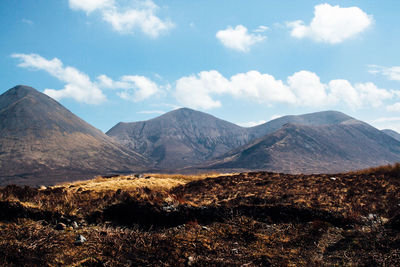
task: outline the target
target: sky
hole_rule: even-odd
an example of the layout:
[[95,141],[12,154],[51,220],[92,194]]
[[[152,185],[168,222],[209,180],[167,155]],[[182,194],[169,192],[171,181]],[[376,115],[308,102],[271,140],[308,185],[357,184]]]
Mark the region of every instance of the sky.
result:
[[392,0],[379,1],[373,0],[314,1],[220,0],[216,1],[150,0],[1,0],[0,8],[0,94],[19,84],[31,86],[55,99],[74,113],[101,130],[105,132],[120,121],[129,122],[147,120],[180,107],[187,107],[206,112],[222,119],[247,127],[259,124],[284,115],[294,115],[326,110],[338,110],[381,129],[389,128],[400,132],[400,16],[400,1]]

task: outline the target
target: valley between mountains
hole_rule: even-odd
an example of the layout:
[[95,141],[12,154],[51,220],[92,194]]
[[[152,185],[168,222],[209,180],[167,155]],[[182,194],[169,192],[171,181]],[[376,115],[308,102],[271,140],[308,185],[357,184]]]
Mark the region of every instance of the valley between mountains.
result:
[[400,135],[392,130],[379,130],[366,123],[336,111],[325,111],[295,116],[285,116],[254,127],[244,128],[202,112],[186,108],[181,108],[147,121],[118,123],[105,134],[79,118],[53,99],[28,86],[17,86],[0,95],[0,184],[50,185],[65,181],[89,178],[99,175],[109,175],[147,172],[193,173],[214,171],[219,172],[230,172],[263,170],[296,174],[329,173],[351,171],[400,161]]

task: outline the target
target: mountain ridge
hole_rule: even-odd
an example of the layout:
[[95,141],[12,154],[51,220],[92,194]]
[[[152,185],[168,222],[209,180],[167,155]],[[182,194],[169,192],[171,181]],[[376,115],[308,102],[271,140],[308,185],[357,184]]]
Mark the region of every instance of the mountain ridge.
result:
[[105,133],[128,147],[135,150],[144,155],[154,159],[157,163],[158,167],[175,169],[194,164],[200,163],[201,161],[228,151],[238,146],[246,143],[250,139],[246,130],[235,124],[217,118],[206,113],[186,108],[174,110],[152,119],[145,121],[126,123],[119,123]]
[[[164,169],[194,169],[197,167],[203,168],[201,164],[214,160],[237,149],[251,144],[257,140],[282,129],[287,125],[300,125],[312,127],[319,127],[333,125],[350,125],[363,123],[341,112],[331,110],[305,114],[301,115],[290,115],[281,117],[253,127],[242,127],[237,125],[217,118],[209,114],[186,108],[182,108],[164,114],[155,118],[145,121],[126,123],[119,123],[106,133],[132,149],[136,149],[141,153],[158,162],[157,168]],[[227,130],[218,132],[220,135],[229,133],[231,138],[240,138],[216,152],[211,145],[205,153],[199,157],[196,157],[196,150],[205,149],[205,147],[198,148],[203,141],[195,131],[203,131],[203,136],[210,135],[208,132],[212,126],[219,127],[217,122],[221,123],[227,126]],[[193,156],[183,160],[176,155],[185,155],[185,153]],[[213,140],[216,147],[219,141],[224,144],[224,140],[218,139]],[[205,121],[202,127],[194,127],[200,121]],[[369,166],[358,163],[354,166],[370,167]],[[375,163],[387,163],[387,161],[378,161]],[[162,162],[165,158],[173,160]],[[253,161],[262,161],[261,158]],[[258,166],[257,170],[262,170]],[[197,118],[197,121],[193,117]],[[173,146],[175,150],[171,148]]]
[[289,173],[329,173],[349,171],[396,162],[400,160],[400,142],[388,136],[384,133],[365,123],[357,120],[348,120],[338,124],[314,126],[294,124],[290,123],[286,124],[280,129],[272,133],[268,134],[230,152],[205,165],[204,168],[211,169],[219,169],[268,170]]

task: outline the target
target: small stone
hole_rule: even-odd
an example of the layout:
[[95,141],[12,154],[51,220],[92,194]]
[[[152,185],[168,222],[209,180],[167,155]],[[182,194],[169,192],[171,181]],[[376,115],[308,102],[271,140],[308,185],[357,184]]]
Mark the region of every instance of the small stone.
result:
[[193,256],[189,256],[187,260],[187,265],[189,266],[193,266],[194,262],[194,257]]
[[83,236],[81,235],[77,235],[75,242],[75,244],[79,245],[82,244],[88,240]]
[[62,230],[66,229],[66,225],[63,223],[58,223],[55,228],[57,230]]
[[73,221],[75,222],[72,222],[71,226],[75,229],[79,228],[79,224],[78,226],[77,222]]

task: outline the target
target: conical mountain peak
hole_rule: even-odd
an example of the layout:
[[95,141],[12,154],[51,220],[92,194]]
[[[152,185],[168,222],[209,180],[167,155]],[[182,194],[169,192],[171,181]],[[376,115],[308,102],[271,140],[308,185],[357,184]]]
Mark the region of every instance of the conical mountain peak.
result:
[[146,159],[138,154],[122,146],[100,131],[75,115],[56,101],[31,87],[25,86],[17,86],[0,95],[0,184],[19,183],[34,185],[41,184],[52,184],[63,181],[117,172],[128,172],[143,169],[145,165],[150,166]]

